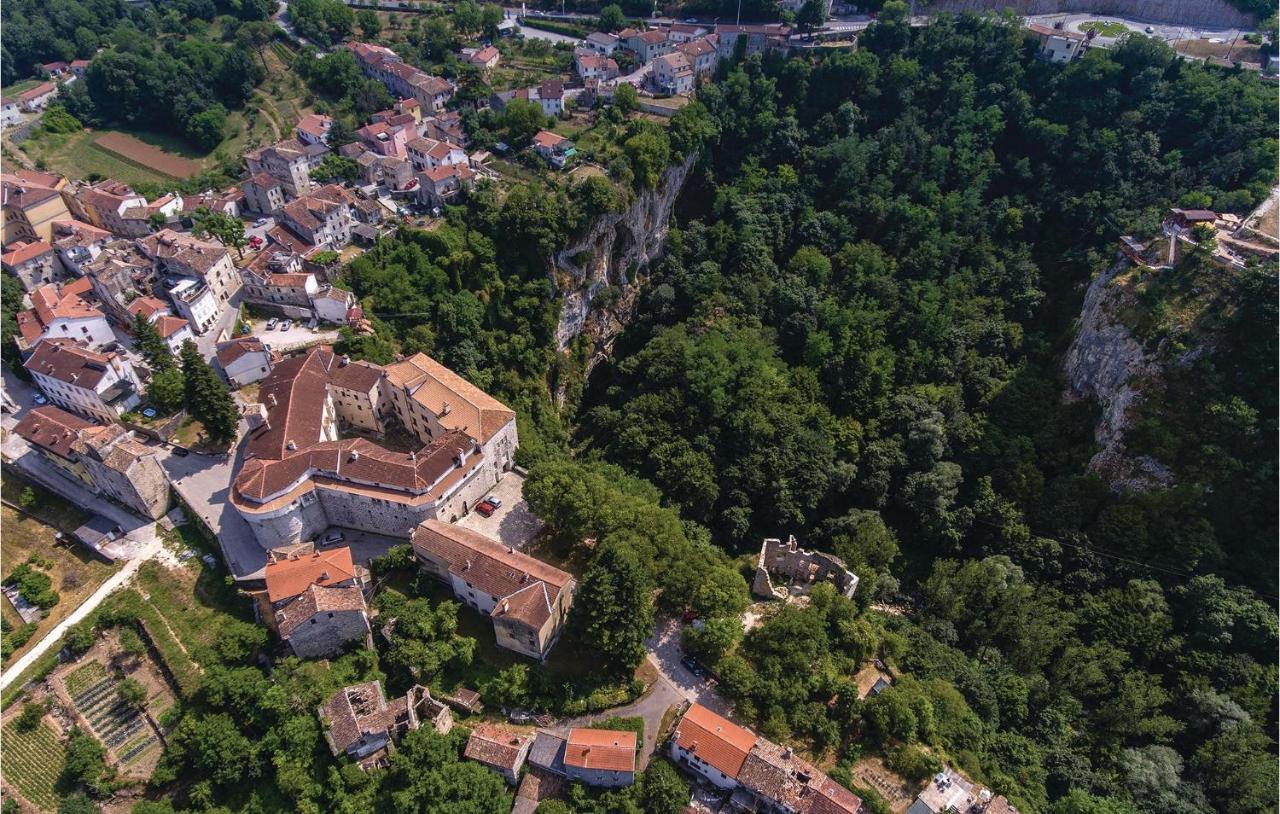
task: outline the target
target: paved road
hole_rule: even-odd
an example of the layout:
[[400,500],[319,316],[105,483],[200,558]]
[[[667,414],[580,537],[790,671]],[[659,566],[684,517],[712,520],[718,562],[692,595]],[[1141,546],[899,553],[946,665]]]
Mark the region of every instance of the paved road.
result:
[[0,677],[0,689],[4,689],[50,649],[58,644],[63,636],[70,628],[83,620],[98,607],[106,597],[130,581],[144,562],[156,555],[164,547],[159,539],[155,537],[137,557],[131,560],[119,571],[113,575],[74,611],[53,628],[28,651],[16,660]]
[[207,360],[211,360],[216,352],[216,345],[224,336],[228,337],[232,335],[239,310],[239,305],[241,301],[241,291],[236,291],[223,306],[218,318],[210,329],[204,333],[196,336],[195,342],[203,357]]

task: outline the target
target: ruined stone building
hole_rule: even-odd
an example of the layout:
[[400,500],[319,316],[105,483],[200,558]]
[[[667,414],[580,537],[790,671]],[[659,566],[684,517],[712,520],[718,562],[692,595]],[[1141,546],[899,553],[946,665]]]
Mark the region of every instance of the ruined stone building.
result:
[[795,536],[790,536],[787,542],[772,538],[764,540],[758,560],[752,587],[753,594],[767,599],[785,599],[791,596],[805,595],[819,582],[829,582],[841,594],[851,599],[858,585],[858,577],[850,571],[841,559],[829,554],[799,548]]

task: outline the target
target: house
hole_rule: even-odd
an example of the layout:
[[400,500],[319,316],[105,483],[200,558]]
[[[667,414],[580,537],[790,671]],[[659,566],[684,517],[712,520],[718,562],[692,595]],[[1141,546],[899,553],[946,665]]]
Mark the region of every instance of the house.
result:
[[[421,353],[385,368],[368,366],[378,386],[367,399],[353,397],[359,388],[347,386],[348,377],[369,375],[346,370],[345,360],[324,347],[279,361],[259,386],[264,420],[252,420],[244,458],[233,480],[229,500],[266,550],[314,538],[333,525],[404,538],[423,520],[439,517],[455,520],[476,505],[511,467],[517,442],[514,412]],[[393,452],[364,437],[339,439],[339,425],[383,430],[392,415],[424,445],[412,453]]]
[[418,200],[429,207],[439,207],[456,200],[462,190],[471,188],[474,184],[476,173],[467,165],[439,166],[418,174]]
[[75,76],[83,78],[87,71],[91,63],[91,60],[85,59],[75,59],[70,64],[70,70]]
[[78,345],[70,339],[50,339],[39,343],[24,364],[24,368],[31,374],[37,387],[52,401],[65,409],[109,423],[115,421],[119,415],[132,409],[140,403],[141,384],[134,369],[124,357],[114,353],[100,353]]
[[15,432],[44,458],[97,494],[103,494],[145,517],[157,520],[169,510],[169,481],[153,449],[140,442],[124,427],[116,423],[96,424],[53,405],[46,405],[29,410],[15,427]]
[[219,242],[198,239],[191,235],[166,229],[136,241],[139,248],[164,271],[170,274],[199,279],[210,288],[219,303],[225,303],[241,287],[241,279],[235,267],[229,250]]
[[570,731],[564,747],[563,758],[564,773],[569,779],[593,786],[615,788],[631,785],[635,781],[637,738],[635,732],[585,728],[575,728]]
[[561,634],[576,588],[576,581],[567,573],[466,528],[432,519],[424,521],[414,531],[410,541],[425,573],[451,586],[455,597],[475,610],[491,617],[498,646],[544,661]]
[[59,86],[53,82],[44,82],[18,95],[19,104],[22,110],[29,112],[35,112],[45,109],[48,105],[59,93]]
[[546,116],[559,116],[564,110],[565,87],[563,82],[555,79],[547,79],[542,81],[537,90],[537,100],[541,105]]
[[722,24],[715,27],[719,57],[725,59],[733,59],[738,46],[739,40],[743,41],[743,55],[747,57],[773,50],[787,50],[791,28],[782,24]]
[[258,172],[241,182],[240,188],[244,196],[246,211],[267,214],[273,214],[285,204],[287,197],[284,184],[277,178],[265,172]]
[[756,736],[748,730],[733,723],[699,704],[693,704],[681,718],[671,742],[671,758],[675,763],[700,775],[720,789],[736,789],[739,773],[756,741]]
[[308,244],[316,247],[338,249],[349,243],[353,220],[351,211],[352,195],[340,186],[330,184],[286,204],[277,215],[278,221]]
[[569,139],[549,131],[543,130],[534,135],[533,144],[534,151],[556,169],[562,169],[576,153],[576,149],[574,145]]
[[70,69],[70,64],[65,61],[55,61],[53,62],[41,64],[40,71],[44,76],[51,79],[55,79],[69,73]]
[[20,106],[20,101],[15,97],[0,97],[0,128],[7,128],[21,124],[24,120]]
[[479,724],[472,730],[463,754],[468,759],[474,760],[492,769],[502,775],[508,784],[515,785],[521,768],[525,761],[534,738],[530,735],[522,735],[503,728],[486,724]]
[[617,62],[611,58],[595,51],[580,48],[575,50],[574,60],[576,73],[585,81],[590,79],[601,80],[608,80],[618,77],[619,70]]
[[428,170],[444,166],[465,165],[469,162],[468,156],[462,147],[448,142],[419,137],[407,143],[407,154],[415,169],[419,171]]
[[312,296],[319,291],[319,283],[314,274],[303,270],[302,259],[299,255],[286,251],[270,251],[264,250],[241,270],[244,296],[248,302],[269,307],[275,311],[291,318],[309,318]]
[[1065,29],[1058,29],[1034,23],[1027,26],[1028,31],[1036,37],[1039,43],[1037,56],[1047,61],[1058,63],[1069,62],[1081,55],[1086,49],[1087,37],[1083,34]]
[[32,292],[41,286],[52,283],[63,276],[63,268],[51,244],[41,240],[29,241],[20,240],[6,246],[0,258],[0,266],[19,280],[26,291]]
[[665,32],[657,30],[649,30],[647,31],[634,31],[624,40],[625,47],[636,54],[642,63],[646,64],[659,56],[671,52],[675,43],[669,40]]
[[89,348],[98,348],[115,343],[115,336],[102,311],[82,299],[77,291],[84,290],[85,284],[77,285],[69,284],[64,285],[48,284],[38,287],[30,296],[33,307],[15,314],[19,335],[15,337],[19,350],[24,353],[43,341],[56,338],[73,340]]
[[318,710],[326,741],[335,757],[345,753],[365,769],[385,765],[396,740],[407,732],[427,724],[442,735],[452,729],[452,715],[446,706],[435,701],[426,687],[414,685],[405,696],[387,702],[380,681],[376,680],[343,688]]
[[1173,208],[1167,221],[1179,230],[1189,230],[1198,225],[1204,225],[1214,228],[1219,215],[1211,210],[1199,209],[1189,209]]
[[691,63],[695,79],[700,79],[713,75],[719,60],[717,45],[718,38],[713,34],[708,37],[683,42],[676,46],[676,52],[683,54]]
[[[796,595],[807,595],[814,585],[823,582],[831,583],[839,594],[851,599],[858,585],[858,577],[850,571],[841,559],[832,555],[799,548],[795,537],[791,536],[785,544],[779,539],[766,539],[762,545],[752,586],[752,593],[762,598],[783,599]],[[775,585],[775,580],[785,581],[785,585]]]
[[314,658],[337,655],[350,641],[367,638],[370,628],[363,591],[368,581],[367,570],[353,563],[350,547],[273,557],[265,567],[265,590],[257,595],[261,615],[299,658]]
[[280,181],[286,193],[294,197],[305,194],[310,191],[312,184],[310,177],[311,163],[306,147],[300,140],[293,138],[245,153],[245,160],[251,177],[263,172]]
[[327,115],[312,113],[302,117],[295,127],[295,135],[298,141],[305,145],[326,145],[328,135],[333,123],[333,119]]
[[463,49],[462,53],[465,64],[479,68],[486,72],[496,67],[500,60],[500,52],[496,47],[488,46],[480,49]]
[[618,36],[614,34],[606,32],[597,31],[589,34],[586,39],[586,44],[588,48],[597,53],[604,56],[612,55],[620,46],[620,40]]
[[[76,241],[77,237],[68,236],[65,242],[71,244],[66,252],[61,251],[64,241],[59,241],[60,257],[80,265],[71,267],[85,276],[81,279],[87,280],[93,293],[108,315],[118,325],[128,330],[134,319],[127,308],[138,295],[146,296],[155,291],[159,279],[154,262],[139,249],[132,240],[114,239],[104,244],[90,243],[87,248]],[[87,238],[82,232],[77,238]]]
[[[351,292],[331,285],[322,285],[319,291],[312,296],[311,307],[316,319],[323,323],[345,325],[351,308],[356,304],[356,298]],[[352,229],[368,228],[360,225]]]
[[206,209],[213,213],[224,214],[238,219],[246,196],[238,187],[232,187],[220,193],[216,193],[210,190],[197,194],[180,196],[180,203],[179,212],[180,216],[188,221],[194,217],[199,210]]
[[713,30],[712,26],[699,23],[690,23],[676,22],[665,28],[668,39],[673,43],[681,44],[707,37]]
[[169,304],[159,298],[149,295],[138,297],[129,304],[127,310],[132,317],[140,316],[149,323],[153,324],[161,316],[172,314]]
[[748,754],[738,773],[738,789],[731,798],[740,809],[783,814],[860,814],[861,799],[806,761],[797,756],[792,749],[760,738]]
[[369,150],[379,155],[405,157],[406,144],[416,131],[414,127],[392,125],[387,122],[377,121],[359,128],[355,134]]
[[53,223],[57,221],[70,220],[71,216],[61,191],[66,184],[65,179],[54,174],[24,170],[0,173],[0,207],[3,211],[3,233],[0,240],[5,246],[19,240],[51,242]]
[[221,309],[221,305],[210,288],[202,280],[186,277],[169,281],[167,293],[179,314],[193,326],[196,333],[203,334],[215,325]]
[[150,215],[155,214],[169,216],[178,211],[180,199],[175,198],[160,203],[158,207],[151,206],[145,197],[137,193],[128,185],[108,179],[94,184],[77,184],[71,194],[71,204],[77,216],[93,225],[124,237],[140,238],[151,233],[152,229]]
[[530,765],[543,771],[562,777],[567,777],[564,759],[567,736],[548,729],[539,729],[536,733],[526,760]]
[[348,42],[343,45],[352,53],[364,74],[383,83],[391,94],[398,98],[412,98],[428,111],[442,110],[454,93],[454,86],[446,80],[430,75],[415,67],[408,65],[392,50],[381,46],[357,42]]
[[104,247],[117,239],[109,232],[77,220],[67,219],[56,221],[52,224],[52,243],[58,260],[64,269],[73,275],[82,276],[86,274],[85,265],[99,254]]
[[194,341],[195,337],[187,320],[171,315],[163,315],[156,320],[154,324],[157,331],[173,354],[178,355],[181,351],[183,344],[187,341]]
[[269,348],[257,337],[249,336],[218,343],[215,352],[215,357],[224,375],[232,385],[238,388],[263,379],[271,372],[275,361]]
[[685,55],[677,51],[657,57],[653,61],[653,77],[656,88],[661,92],[676,95],[684,94],[692,92],[694,83],[693,65]]
[[[355,160],[360,169],[360,180],[367,185],[384,185],[393,190],[404,190],[414,178],[414,166],[407,158],[396,156],[386,156],[365,150]],[[357,212],[357,219],[366,220]]]

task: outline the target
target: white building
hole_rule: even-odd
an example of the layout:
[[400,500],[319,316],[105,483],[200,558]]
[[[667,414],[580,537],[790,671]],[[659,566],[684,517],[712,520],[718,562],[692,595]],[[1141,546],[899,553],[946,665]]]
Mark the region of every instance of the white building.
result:
[[43,341],[56,338],[72,340],[91,348],[98,348],[114,343],[115,337],[102,311],[80,298],[78,291],[89,288],[83,281],[61,287],[51,284],[42,285],[31,294],[32,308],[15,314],[19,334],[16,338],[20,350],[25,351]]
[[135,408],[140,402],[141,385],[135,371],[126,359],[115,353],[98,353],[66,339],[53,339],[39,344],[24,365],[41,391],[53,402],[64,409],[108,423],[116,421],[121,414]]
[[231,340],[217,344],[215,356],[224,374],[230,382],[238,388],[265,378],[272,370],[274,362],[272,351],[257,337],[250,336]]
[[191,278],[182,278],[168,291],[169,295],[179,314],[193,326],[196,333],[203,334],[216,324],[221,305],[210,288],[201,281]]

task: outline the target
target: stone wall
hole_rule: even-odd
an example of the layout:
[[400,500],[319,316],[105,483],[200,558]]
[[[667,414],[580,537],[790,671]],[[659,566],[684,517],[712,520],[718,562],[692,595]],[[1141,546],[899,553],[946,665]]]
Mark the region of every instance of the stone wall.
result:
[[300,658],[316,658],[335,655],[339,653],[347,642],[367,637],[370,629],[367,614],[363,611],[337,611],[332,613],[332,619],[328,613],[317,614],[312,625],[312,620],[305,621],[293,631],[288,640],[293,651]]

